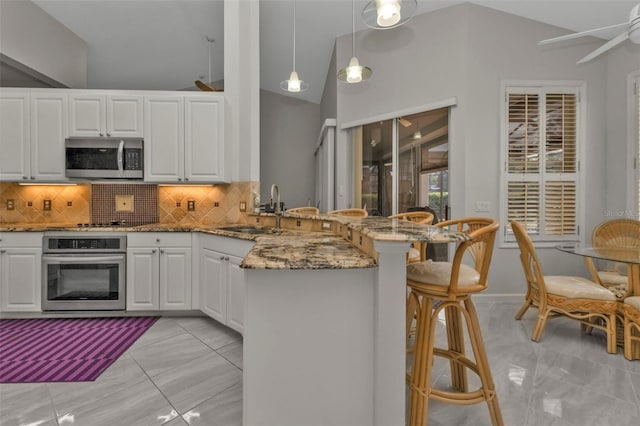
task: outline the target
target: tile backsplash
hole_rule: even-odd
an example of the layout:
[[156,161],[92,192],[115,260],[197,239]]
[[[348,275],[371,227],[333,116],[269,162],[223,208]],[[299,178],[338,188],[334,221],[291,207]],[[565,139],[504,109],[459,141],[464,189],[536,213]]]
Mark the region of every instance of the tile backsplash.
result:
[[[234,223],[247,223],[247,215],[253,206],[251,202],[253,193],[259,193],[259,181],[245,181],[223,185],[183,186],[162,186],[151,184],[81,184],[72,186],[48,185],[21,186],[16,183],[0,183],[0,223],[62,223],[66,224],[87,223],[106,223],[116,220],[125,220],[127,224],[134,225],[148,223],[190,224],[195,223],[206,225]],[[51,210],[45,210],[45,200],[51,200]],[[8,209],[8,200],[13,200],[13,210]],[[241,202],[246,206],[246,212],[241,211]],[[190,201],[194,209],[189,211]],[[121,203],[116,207],[116,199]]]
[[[0,183],[0,222],[11,223],[89,223],[90,201],[90,184],[85,184],[65,186],[57,185],[34,185],[22,186],[15,183]],[[50,210],[44,210],[44,200],[51,200]],[[13,210],[8,209],[9,200],[13,200]]]
[[[109,223],[114,221],[133,226],[159,222],[157,204],[158,206],[158,189],[157,185],[149,184],[97,184],[91,186],[91,223]],[[131,205],[118,205],[119,203],[123,204],[126,202],[119,199],[124,195],[126,199],[131,198]]]

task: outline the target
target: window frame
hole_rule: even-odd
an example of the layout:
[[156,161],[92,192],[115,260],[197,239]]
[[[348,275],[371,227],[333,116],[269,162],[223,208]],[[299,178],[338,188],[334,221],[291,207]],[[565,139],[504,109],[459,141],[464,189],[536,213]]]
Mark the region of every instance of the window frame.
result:
[[[540,228],[540,234],[531,234],[531,238],[537,247],[552,247],[565,242],[579,242],[583,240],[582,230],[585,222],[585,195],[584,172],[580,166],[583,164],[586,140],[585,134],[586,100],[586,83],[582,81],[525,81],[502,81],[500,87],[500,116],[499,120],[500,130],[500,197],[500,221],[502,225],[502,231],[499,237],[499,247],[512,248],[518,247],[514,234],[509,232],[508,213],[508,188],[509,182],[520,182],[509,178],[512,174],[508,173],[508,149],[509,135],[508,105],[510,93],[536,94],[545,95],[551,93],[564,93],[576,95],[576,135],[575,140],[576,160],[576,167],[575,178],[569,179],[564,178],[559,180],[575,182],[575,200],[576,233],[568,235],[546,235],[544,231],[544,204],[539,206],[541,219]],[[544,183],[561,174],[544,171],[544,163],[541,162],[539,172],[523,180],[539,182],[540,197],[544,197]],[[541,120],[540,133],[540,147],[545,145],[544,137],[546,129]],[[540,104],[543,106],[545,98],[540,98]],[[545,110],[541,110],[540,115],[542,119]]]
[[627,128],[627,136],[628,140],[627,149],[627,179],[628,185],[626,195],[627,202],[626,207],[625,216],[637,219],[640,219],[640,70],[636,70],[628,75],[627,84],[628,89]]

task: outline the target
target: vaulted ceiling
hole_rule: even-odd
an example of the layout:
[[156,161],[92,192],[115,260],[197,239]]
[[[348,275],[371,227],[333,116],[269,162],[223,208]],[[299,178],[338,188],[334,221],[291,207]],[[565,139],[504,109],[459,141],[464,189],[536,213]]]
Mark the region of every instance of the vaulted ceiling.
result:
[[[125,89],[178,90],[193,87],[195,79],[209,80],[209,51],[211,50],[211,81],[223,79],[224,45],[223,0],[33,0],[36,4],[88,43],[88,88]],[[320,102],[336,37],[351,33],[351,2],[347,0],[297,0],[296,33],[296,68],[302,78],[310,84],[309,90],[294,96],[316,103]],[[513,0],[507,1],[487,0],[472,2],[561,27],[573,31],[579,31],[624,22],[636,1],[593,0],[542,1]],[[260,0],[260,72],[262,89],[287,94],[279,89],[280,81],[287,79],[292,67],[293,39],[293,0]],[[454,0],[438,1],[418,0],[418,14],[461,3]],[[356,31],[367,29],[359,14],[368,1],[355,0]],[[611,38],[613,34],[602,33],[602,38]],[[216,40],[212,44],[207,41],[208,37]]]

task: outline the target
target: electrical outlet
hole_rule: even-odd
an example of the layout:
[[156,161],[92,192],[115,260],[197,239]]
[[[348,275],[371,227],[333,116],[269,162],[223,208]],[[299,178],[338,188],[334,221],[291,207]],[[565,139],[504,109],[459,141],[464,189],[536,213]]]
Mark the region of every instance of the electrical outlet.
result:
[[15,208],[15,203],[14,199],[7,199],[6,202],[6,206],[7,210],[14,210]]
[[46,211],[50,211],[51,209],[51,200],[47,199],[43,200],[43,210]]
[[179,207],[177,208],[181,207],[181,202],[177,201],[179,202],[176,202],[176,207]]
[[189,211],[195,211],[195,200],[188,200],[187,209]]
[[73,206],[73,202],[72,201],[68,201],[67,204],[68,207],[72,207]]
[[214,202],[214,207],[219,207],[219,202],[215,201],[217,202]]
[[490,204],[489,201],[476,201],[475,204],[475,211],[478,212],[489,212],[490,208]]
[[27,201],[27,207],[33,207],[33,202],[31,201]]
[[240,201],[239,208],[240,212],[246,212],[246,202],[244,201]]

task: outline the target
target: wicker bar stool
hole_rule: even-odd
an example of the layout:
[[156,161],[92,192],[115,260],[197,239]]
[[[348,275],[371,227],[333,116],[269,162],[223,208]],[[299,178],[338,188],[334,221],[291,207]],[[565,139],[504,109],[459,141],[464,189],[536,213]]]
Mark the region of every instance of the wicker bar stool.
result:
[[[452,262],[434,262],[430,261],[408,264],[407,269],[407,284],[411,291],[408,301],[408,309],[415,309],[417,314],[416,339],[412,373],[407,375],[410,390],[410,404],[409,425],[414,426],[427,424],[429,399],[461,405],[475,404],[486,400],[493,425],[502,425],[503,421],[481,333],[476,310],[471,298],[472,294],[485,290],[493,249],[495,237],[499,224],[494,219],[473,217],[440,222],[437,226],[456,226],[457,230],[468,233],[471,239],[458,245]],[[450,363],[453,391],[434,388],[431,383],[431,371],[435,355],[449,359]],[[434,348],[437,317],[444,309],[449,348]],[[469,359],[465,354],[462,318],[465,320],[475,360]],[[469,390],[467,370],[474,372],[480,379],[481,385],[479,389]],[[467,254],[473,262],[473,267],[462,263]]]
[[329,215],[333,215],[349,217],[364,218],[368,217],[368,211],[360,208],[348,208],[346,209],[333,210],[326,213]]
[[640,359],[640,296],[633,296],[625,298],[622,308],[624,316],[624,355],[627,360],[635,360]]

